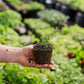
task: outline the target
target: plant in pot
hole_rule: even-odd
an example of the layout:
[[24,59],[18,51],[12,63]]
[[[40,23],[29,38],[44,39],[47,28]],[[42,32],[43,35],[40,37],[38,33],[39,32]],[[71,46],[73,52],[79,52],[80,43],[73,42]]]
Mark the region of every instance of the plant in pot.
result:
[[38,64],[49,64],[51,62],[51,58],[53,49],[52,43],[51,45],[48,41],[48,39],[44,38],[46,39],[42,40],[42,42],[34,44],[34,53],[37,65]]
[[53,50],[53,46],[50,42],[49,40],[56,34],[57,30],[58,29],[55,30],[51,33],[50,34],[45,36],[41,38],[41,42],[34,44],[34,53],[35,59],[37,64],[50,64],[51,60],[51,58]]

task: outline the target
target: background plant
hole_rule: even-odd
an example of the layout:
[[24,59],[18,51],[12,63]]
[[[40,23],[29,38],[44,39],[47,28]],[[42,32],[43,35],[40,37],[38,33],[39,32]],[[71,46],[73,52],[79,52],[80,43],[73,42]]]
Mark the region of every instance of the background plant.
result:
[[57,0],[69,5],[75,9],[80,9],[78,10],[84,11],[84,0]]
[[24,21],[26,25],[30,28],[31,28],[31,30],[35,32],[42,37],[46,37],[44,36],[50,33],[54,31],[52,30],[55,28],[52,27],[47,23],[39,19],[25,19]]
[[36,2],[26,3],[22,2],[24,1],[18,0],[6,0],[17,9],[20,10],[40,10],[45,9],[45,6],[35,1]]
[[22,43],[21,45],[23,37],[21,37],[12,29],[8,27],[5,27],[0,24],[0,44],[3,44],[11,46],[22,46]]
[[2,2],[0,2],[0,11],[6,10],[5,4]]
[[9,27],[14,29],[18,29],[22,23],[21,22],[22,19],[20,14],[14,11],[10,10],[5,10],[7,11],[0,12],[0,24],[4,25],[5,26],[9,26]]
[[47,10],[49,9],[44,10],[39,12],[38,11],[38,16],[45,21],[50,23],[52,26],[57,26],[55,25],[59,26],[63,26],[67,21],[69,17],[67,16],[66,16],[60,12],[52,9]]

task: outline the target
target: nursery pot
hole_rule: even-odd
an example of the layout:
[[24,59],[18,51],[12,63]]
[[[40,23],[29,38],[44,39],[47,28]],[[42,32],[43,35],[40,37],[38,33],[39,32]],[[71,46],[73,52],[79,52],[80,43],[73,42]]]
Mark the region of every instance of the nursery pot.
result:
[[78,12],[76,18],[76,24],[77,24],[82,27],[84,27],[84,13],[80,12]]
[[39,43],[35,43],[37,44],[34,44],[34,52],[35,60],[37,64],[50,64],[51,60],[52,53],[53,49],[53,46],[51,44],[45,45],[47,46],[43,46]]

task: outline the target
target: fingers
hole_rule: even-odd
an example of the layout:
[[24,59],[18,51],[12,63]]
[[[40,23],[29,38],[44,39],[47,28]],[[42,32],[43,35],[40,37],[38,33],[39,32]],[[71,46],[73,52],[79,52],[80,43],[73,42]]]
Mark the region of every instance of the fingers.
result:
[[53,65],[54,65],[54,62],[52,60],[50,64]]
[[28,64],[28,67],[32,67],[39,68],[46,68],[51,69],[52,67],[53,64],[54,66],[54,62],[52,62],[49,64],[36,64],[36,62],[34,61],[30,61],[32,62]]

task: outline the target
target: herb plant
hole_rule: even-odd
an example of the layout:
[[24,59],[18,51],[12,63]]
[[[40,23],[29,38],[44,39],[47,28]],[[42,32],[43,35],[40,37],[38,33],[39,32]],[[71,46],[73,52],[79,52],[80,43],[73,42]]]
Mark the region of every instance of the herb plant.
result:
[[47,9],[39,12],[38,11],[38,16],[42,19],[47,22],[49,22],[49,24],[51,24],[53,26],[64,26],[62,25],[66,24],[67,21],[69,17],[67,16],[66,16],[60,12],[52,9],[50,10]]
[[21,22],[22,19],[20,14],[14,11],[10,10],[5,10],[7,11],[0,12],[0,24],[4,25],[5,26],[9,26],[9,27],[14,29],[18,29],[22,23]]

